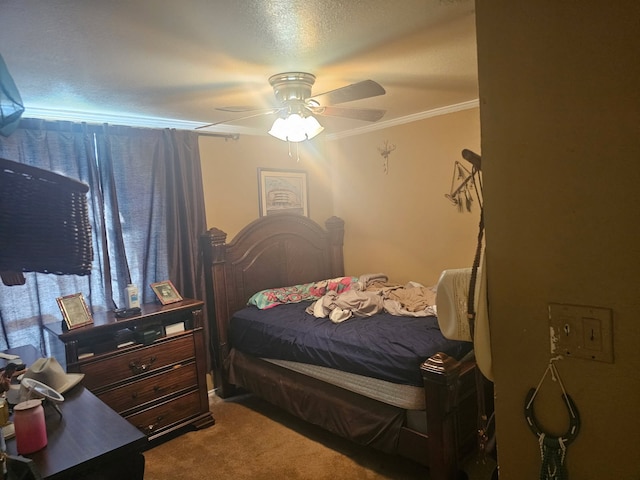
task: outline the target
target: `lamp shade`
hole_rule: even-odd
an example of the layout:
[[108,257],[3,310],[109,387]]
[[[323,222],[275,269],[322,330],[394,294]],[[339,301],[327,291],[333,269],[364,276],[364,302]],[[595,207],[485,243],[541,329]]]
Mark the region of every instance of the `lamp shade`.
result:
[[325,130],[313,116],[304,117],[298,114],[292,114],[285,118],[277,118],[268,133],[273,136],[281,140],[291,142],[300,142],[314,137]]

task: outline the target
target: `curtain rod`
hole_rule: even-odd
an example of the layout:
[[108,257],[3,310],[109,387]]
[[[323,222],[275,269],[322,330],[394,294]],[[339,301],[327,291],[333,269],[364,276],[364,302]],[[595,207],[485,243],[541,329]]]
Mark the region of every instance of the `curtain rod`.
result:
[[236,133],[236,134],[213,133],[211,132],[196,132],[198,135],[223,138],[226,140],[235,140],[237,141],[240,137],[240,135]]
[[[115,124],[86,122],[80,122],[72,120],[47,119],[28,117],[20,119],[19,128],[29,129],[36,128],[49,130],[73,132],[80,132],[86,128],[89,132],[96,133],[100,133],[104,131],[104,127],[107,126],[111,129],[117,131],[118,128],[127,128],[141,130],[163,130],[169,127],[152,127],[132,126]],[[238,140],[240,135],[236,134],[199,131],[181,128],[176,128],[175,130],[193,131],[199,135],[225,138],[225,140]]]

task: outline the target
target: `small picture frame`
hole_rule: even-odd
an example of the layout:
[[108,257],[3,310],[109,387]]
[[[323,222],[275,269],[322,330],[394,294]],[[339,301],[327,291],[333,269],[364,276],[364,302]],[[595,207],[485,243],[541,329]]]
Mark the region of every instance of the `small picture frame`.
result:
[[273,215],[283,213],[292,213],[309,217],[307,179],[307,174],[305,171],[274,169],[258,168],[259,212],[261,216]]
[[151,287],[162,304],[165,305],[181,301],[183,300],[182,296],[178,292],[170,280],[166,280],[164,281],[158,282],[151,284]]
[[88,325],[93,323],[93,319],[84,299],[82,292],[70,295],[59,297],[56,299],[66,324],[69,329],[73,329]]

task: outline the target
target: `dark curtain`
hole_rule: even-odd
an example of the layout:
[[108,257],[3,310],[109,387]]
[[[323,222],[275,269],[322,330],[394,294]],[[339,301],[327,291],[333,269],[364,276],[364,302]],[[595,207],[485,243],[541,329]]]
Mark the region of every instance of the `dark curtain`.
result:
[[[156,297],[149,285],[155,282],[170,279],[184,297],[203,298],[202,276],[199,272],[197,237],[206,229],[197,133],[181,131],[145,129],[105,125],[101,126],[23,119],[13,134],[6,138],[0,138],[0,157],[53,171],[89,184],[88,198],[94,253],[91,275],[75,276],[26,273],[27,283],[21,286],[0,286],[0,318],[3,336],[0,347],[5,348],[31,343],[47,354],[47,338],[43,335],[42,325],[49,322],[60,322],[62,318],[56,301],[57,297],[82,292],[93,313],[124,305],[124,289],[130,282],[138,285],[143,303],[155,302]],[[0,228],[12,228],[1,224]]]
[[199,237],[206,231],[206,219],[202,176],[197,134],[190,132],[171,130],[163,130],[165,147],[172,150],[172,155],[164,156],[175,160],[167,163],[169,174],[165,176],[167,185],[168,199],[167,219],[169,260],[169,273],[179,291],[186,297],[204,299],[204,277],[200,257]]

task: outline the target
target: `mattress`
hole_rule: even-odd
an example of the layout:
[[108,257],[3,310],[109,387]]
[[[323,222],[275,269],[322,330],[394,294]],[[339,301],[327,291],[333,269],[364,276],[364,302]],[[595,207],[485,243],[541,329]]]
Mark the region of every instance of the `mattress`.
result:
[[415,386],[398,384],[325,367],[289,361],[263,358],[263,360],[334,385],[384,403],[408,410],[425,410],[425,395],[424,388]]
[[423,361],[438,351],[459,359],[471,350],[473,343],[446,339],[440,331],[436,317],[399,317],[384,313],[362,318],[353,318],[336,324],[325,318],[317,318],[305,312],[308,302],[280,305],[263,311],[251,305],[235,313],[229,324],[229,341],[232,347],[252,356],[315,365],[398,384],[421,387],[423,383],[419,366]]

